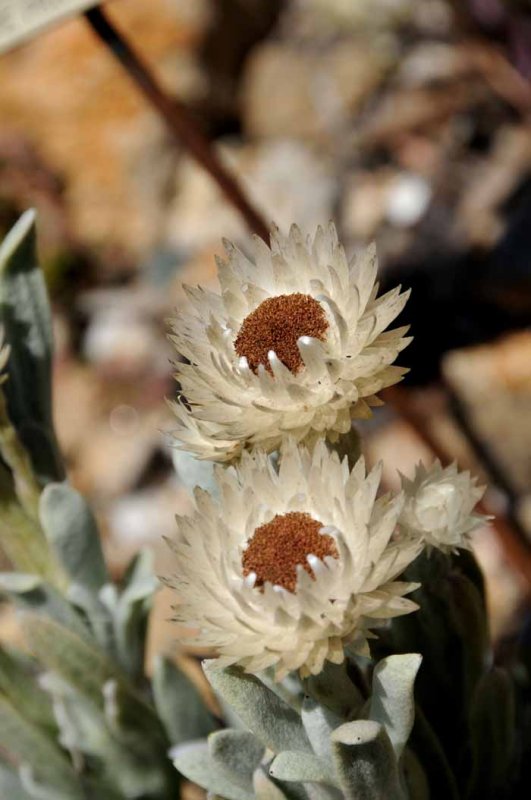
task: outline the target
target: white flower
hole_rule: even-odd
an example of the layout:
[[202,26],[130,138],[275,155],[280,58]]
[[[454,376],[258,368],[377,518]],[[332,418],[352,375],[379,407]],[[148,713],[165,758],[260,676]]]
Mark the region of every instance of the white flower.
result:
[[190,362],[177,364],[176,378],[180,382],[183,399],[174,404],[181,446],[201,457],[225,462],[238,456],[243,448],[257,444],[269,451],[276,449],[287,434],[298,440],[314,441],[325,433],[333,440],[350,429],[352,417],[370,417],[372,406],[381,404],[375,393],[400,380],[406,370],[390,365],[410,340],[404,337],[408,327],[383,332],[404,307],[409,293],[400,294],[400,286],[377,299],[376,258],[374,247],[349,264],[332,223],[326,231],[319,228],[313,240],[304,239],[295,225],[287,238],[274,231],[270,250],[261,239],[255,238],[255,264],[229,243],[225,243],[229,261],[218,261],[221,295],[199,288],[186,288],[196,314],[180,313],[174,321],[174,342],[178,352]]
[[197,631],[193,643],[218,650],[218,666],[237,664],[252,673],[274,666],[277,679],[298,668],[303,675],[319,673],[326,659],[339,664],[343,660],[345,643],[368,655],[367,637],[385,620],[416,610],[416,604],[402,596],[418,585],[395,580],[421,550],[418,540],[399,543],[392,538],[403,503],[403,495],[376,497],[381,469],[376,468],[367,475],[362,458],[352,470],[320,441],[312,452],[290,440],[284,445],[278,472],[264,451],[245,452],[236,468],[215,467],[220,491],[219,503],[201,489],[195,492],[196,509],[193,516],[178,518],[178,538],[169,543],[177,557],[173,574],[164,581],[178,592],[175,620]]
[[451,552],[459,548],[470,548],[470,533],[485,522],[488,517],[472,513],[475,506],[484,494],[484,488],[476,485],[477,478],[471,478],[469,471],[459,473],[455,463],[443,469],[438,460],[428,470],[420,463],[417,468],[414,480],[410,481],[402,476],[402,483],[406,498],[400,518],[400,526],[409,536],[421,538],[429,545],[446,552]]

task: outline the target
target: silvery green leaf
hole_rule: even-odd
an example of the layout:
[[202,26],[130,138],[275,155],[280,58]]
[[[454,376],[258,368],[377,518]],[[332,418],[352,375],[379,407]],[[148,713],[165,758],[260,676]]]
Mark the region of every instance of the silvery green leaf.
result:
[[39,511],[40,520],[48,542],[60,561],[69,577],[77,583],[90,589],[96,591],[109,579],[103,556],[98,529],[93,513],[83,497],[66,483],[50,483],[43,491],[40,498]]
[[145,759],[151,757],[158,761],[162,759],[166,764],[166,753],[170,744],[162,724],[152,706],[144,701],[143,697],[135,692],[123,682],[113,678],[108,680],[102,687],[104,702],[104,715],[110,729],[119,741],[127,744],[133,749],[137,748]]
[[415,711],[414,694],[414,681],[422,660],[421,656],[417,654],[405,654],[403,655],[392,655],[380,661],[376,666],[373,673],[369,717],[385,726],[398,760],[399,759],[411,732],[414,722]]
[[204,738],[215,730],[218,726],[213,716],[207,708],[203,699],[191,680],[170,659],[163,656],[158,656],[155,661],[153,673],[152,684],[155,705],[160,718],[164,724],[169,738],[172,744],[176,745],[188,740]]
[[60,791],[70,791],[73,799],[82,797],[77,790],[77,779],[67,759],[47,733],[28,720],[11,704],[7,698],[0,695],[0,745],[4,751],[9,754],[16,764],[31,763],[40,781]]
[[341,664],[337,665],[327,661],[322,671],[318,675],[307,678],[304,682],[308,694],[320,703],[331,710],[343,719],[355,716],[364,703],[364,699],[358,688],[354,685],[347,672],[347,664],[346,660]]
[[6,765],[0,763],[0,797],[6,800],[32,800],[32,798],[24,789],[17,773]]
[[493,800],[505,796],[503,790],[510,777],[510,767],[514,760],[515,730],[515,715],[514,692],[512,681],[506,671],[500,668],[493,668],[479,681],[471,706],[471,721],[473,768],[467,798]]
[[330,761],[332,756],[331,733],[344,722],[342,719],[332,711],[319,703],[311,697],[306,697],[304,700],[301,713],[301,717],[305,730],[315,754],[326,761]]
[[99,709],[60,677],[53,673],[45,673],[41,678],[41,684],[49,693],[53,700],[54,713],[60,730],[59,741],[63,747],[73,753],[81,753],[100,756],[109,749],[109,736],[103,721],[103,715]]
[[2,521],[0,528],[0,547],[16,570],[22,573],[30,573],[36,576],[51,577],[54,572],[47,543],[42,531],[36,522],[23,507],[17,495],[12,473],[0,462],[0,517]]
[[70,790],[63,791],[59,791],[54,787],[41,782],[37,779],[32,765],[24,763],[20,765],[19,772],[20,781],[23,787],[29,794],[32,800],[79,800],[84,800],[86,795],[80,783],[77,789],[76,794],[72,795]]
[[112,658],[116,660],[116,644],[114,634],[114,623],[108,608],[101,600],[99,596],[86,587],[76,583],[71,583],[67,591],[66,596],[70,603],[85,614],[91,633],[102,649]]
[[108,660],[95,643],[51,619],[36,614],[26,613],[21,620],[22,630],[30,650],[43,665],[60,676],[80,692],[97,703],[103,704],[102,688],[106,681],[117,676],[117,670],[114,664]]
[[153,597],[159,585],[153,573],[153,553],[146,549],[139,553],[129,567],[125,576],[123,590],[117,597],[115,609],[115,634],[119,659],[122,668],[135,677],[143,673],[147,627],[149,614],[152,607]]
[[302,684],[297,675],[290,673],[281,681],[276,681],[274,677],[274,668],[269,668],[260,674],[260,680],[272,691],[291,706],[294,710],[300,713],[304,696]]
[[32,209],[24,214],[8,234],[0,246],[0,323],[4,329],[6,340],[11,349],[8,369],[9,380],[4,387],[8,403],[9,415],[31,457],[35,470],[45,483],[50,480],[61,480],[64,476],[64,470],[53,430],[51,403],[51,373],[53,342],[50,308],[43,276],[37,262],[36,243],[35,213]]
[[[409,800],[432,800],[433,795],[431,794],[429,782],[425,771],[416,754],[408,747],[404,751],[401,762],[401,766],[405,784],[409,798]],[[425,768],[429,769],[432,765],[428,762]]]
[[346,723],[332,734],[334,760],[340,785],[347,800],[406,800],[400,785],[397,762],[392,745],[384,727],[375,721],[367,720]]
[[437,736],[428,722],[421,709],[417,704],[415,716],[415,723],[411,737],[411,745],[420,760],[421,764],[427,765],[428,770],[427,775],[430,793],[430,800],[459,800],[460,796],[455,777],[450,767],[445,753]]
[[203,788],[210,792],[220,795],[228,800],[254,800],[253,792],[244,789],[239,785],[228,779],[224,770],[211,759],[207,742],[191,742],[172,748],[171,757],[175,766],[180,773]]
[[148,733],[129,729],[126,741],[120,739],[119,732],[109,727],[107,716],[95,702],[79,693],[69,684],[53,673],[48,673],[42,681],[54,699],[54,709],[61,732],[60,740],[62,745],[73,753],[80,753],[97,758],[100,763],[100,773],[104,780],[120,789],[126,797],[160,796],[165,787],[166,780],[163,759],[160,755],[165,754],[165,748],[159,746],[159,763],[152,758],[154,743]]
[[300,716],[286,703],[269,689],[255,676],[245,673],[241,669],[232,667],[224,669],[216,668],[215,659],[203,663],[206,676],[212,686],[233,709],[245,724],[263,744],[276,753],[289,749],[311,752],[311,746],[301,722]]
[[307,782],[313,782],[327,784],[332,786],[335,784],[335,780],[330,762],[327,762],[317,756],[312,754],[286,750],[277,755],[270,766],[270,775],[278,780],[289,781],[294,781],[302,783]]
[[0,592],[10,595],[24,595],[33,591],[42,586],[43,580],[38,576],[33,574],[17,572],[10,572],[8,573],[0,573]]
[[172,452],[174,468],[180,481],[191,495],[196,487],[200,487],[214,497],[219,496],[219,488],[214,476],[214,463],[210,461],[196,458],[193,454],[175,447]]
[[20,713],[27,719],[48,730],[53,733],[55,728],[52,709],[49,697],[38,685],[35,666],[28,657],[0,646],[0,690]]
[[226,774],[229,779],[249,792],[253,792],[252,775],[264,756],[265,748],[252,733],[244,731],[225,729],[211,734],[208,739],[209,752],[212,760]]
[[452,576],[452,603],[450,609],[449,622],[459,634],[462,643],[463,681],[463,689],[466,699],[470,698],[489,661],[490,651],[488,623],[484,599],[477,587],[470,579],[460,572],[456,571]]
[[80,637],[86,637],[90,636],[88,629],[78,614],[60,592],[36,576],[18,573],[0,573],[0,593],[6,594],[16,605],[25,610],[48,617],[73,631]]

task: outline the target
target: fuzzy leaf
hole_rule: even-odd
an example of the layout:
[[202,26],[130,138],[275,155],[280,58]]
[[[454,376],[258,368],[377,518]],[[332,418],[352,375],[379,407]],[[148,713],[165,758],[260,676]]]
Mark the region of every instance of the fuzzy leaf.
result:
[[392,745],[384,727],[375,721],[363,720],[344,724],[332,734],[334,759],[340,784],[346,800],[406,800],[400,786],[398,768]]
[[279,754],[273,761],[270,767],[270,775],[275,778],[286,781],[307,782],[312,782],[335,785],[335,779],[328,763],[315,755],[287,750]]
[[430,791],[430,800],[459,800],[460,795],[457,786],[456,779],[449,765],[445,754],[438,738],[423,714],[421,708],[417,705],[415,715],[415,724],[410,739],[410,745],[419,758],[420,762],[428,767],[427,777]]
[[22,617],[21,626],[29,648],[38,660],[50,670],[58,674],[81,693],[99,704],[103,704],[102,688],[106,681],[117,676],[116,667],[101,653],[95,642],[80,637],[74,632],[52,620],[39,615],[27,613]]
[[5,800],[33,800],[31,796],[26,792],[22,785],[18,774],[13,770],[2,764],[0,766],[0,798],[5,798]]
[[[409,800],[432,800],[433,796],[430,792],[430,787],[426,773],[415,753],[409,747],[404,750],[402,758],[401,765],[405,784],[407,788]],[[428,761],[427,768],[431,767]]]
[[104,700],[104,713],[110,729],[121,742],[127,743],[130,748],[138,750],[139,757],[157,761],[163,760],[166,765],[166,754],[170,743],[162,724],[152,706],[148,704],[129,687],[122,682],[111,679],[102,688]]
[[[29,794],[32,800],[73,800],[72,796],[68,790],[59,792],[56,788],[43,783],[36,777],[35,772],[31,764],[22,764],[19,770],[20,780],[23,787]],[[86,797],[84,790],[79,784],[79,794],[75,794],[75,798]]]
[[89,631],[80,616],[60,593],[37,576],[23,573],[0,573],[0,592],[5,594],[18,606],[27,611],[33,612],[56,621],[82,638],[89,637]]
[[307,696],[304,700],[301,713],[301,718],[306,732],[314,752],[318,756],[326,761],[330,762],[332,757],[332,751],[331,736],[334,730],[342,724],[344,720],[332,711],[311,698]]
[[253,792],[245,789],[227,778],[225,771],[211,759],[208,744],[202,742],[190,742],[172,749],[171,756],[176,769],[187,778],[208,791],[214,793],[230,800],[254,800]]
[[158,583],[153,573],[153,553],[146,549],[135,557],[128,569],[124,579],[124,589],[118,593],[113,585],[107,584],[100,594],[101,599],[110,610],[114,620],[114,628],[119,662],[124,670],[134,677],[140,677],[143,673],[148,619],[152,604],[154,594],[158,587]]
[[52,483],[45,488],[40,497],[39,515],[47,540],[59,559],[69,577],[77,583],[92,590],[98,590],[108,579],[96,522],[91,510],[82,496],[66,483]]
[[245,789],[252,792],[252,777],[264,754],[265,749],[252,733],[225,729],[211,734],[208,739],[209,752],[213,762],[236,784],[240,785]]
[[[57,676],[50,673],[45,676],[44,683],[53,698],[57,720],[61,729],[61,743],[72,752],[81,753],[99,759],[99,776],[119,790],[127,797],[161,796],[166,784],[164,756],[154,762],[152,756],[154,743],[148,734],[130,729],[124,742],[120,740],[119,732],[109,727],[107,715],[91,700],[75,691],[72,687]],[[165,748],[159,746],[159,754],[165,754]]]
[[510,766],[514,756],[513,750],[514,744],[515,714],[513,688],[510,678],[505,671],[499,668],[493,668],[479,683],[471,707],[471,718],[473,761],[472,775],[467,795],[470,800],[492,800],[504,796],[503,787],[508,783]]
[[[430,555],[422,553],[404,573],[404,580],[421,582],[421,587],[410,596],[420,606],[417,612],[393,620],[389,644],[384,652],[402,653],[419,652],[424,659],[415,684],[415,696],[438,740],[452,772],[460,779],[460,772],[465,771],[468,746],[454,731],[468,727],[469,709],[475,683],[485,668],[488,655],[484,606],[480,591],[460,569],[459,557],[453,558],[434,550]],[[386,641],[384,632],[381,642]]]
[[15,569],[21,572],[50,577],[54,572],[47,543],[42,531],[35,521],[22,506],[16,493],[12,473],[0,462],[0,517],[2,521],[0,528],[0,547],[8,558]]
[[7,572],[5,573],[0,573],[0,592],[12,596],[24,595],[33,591],[41,587],[42,581],[40,577],[34,574],[18,572]]
[[114,622],[108,607],[101,600],[99,594],[95,594],[91,589],[77,583],[71,583],[67,591],[67,598],[73,606],[83,612],[90,627],[90,632],[106,654],[114,660],[117,660],[114,626]]
[[51,372],[53,344],[50,308],[43,276],[37,262],[36,243],[35,213],[32,209],[21,217],[0,246],[0,322],[4,328],[6,340],[11,348],[9,363],[9,380],[4,387],[8,403],[9,415],[29,453],[36,471],[43,481],[60,480],[64,477],[64,470],[53,430],[51,403]]
[[172,744],[177,745],[189,740],[204,738],[214,731],[218,726],[213,716],[207,708],[203,699],[191,680],[168,658],[159,656],[155,660],[152,683],[155,706],[162,721]]
[[31,764],[40,781],[60,792],[65,791],[70,791],[72,800],[82,800],[82,795],[77,785],[77,779],[65,756],[50,737],[31,722],[24,718],[8,699],[0,695],[0,745],[18,764],[25,763]]
[[380,661],[374,669],[372,683],[372,691],[369,714],[370,718],[384,725],[399,760],[411,732],[414,722],[415,711],[414,696],[414,681],[422,660],[421,656],[417,654],[407,654],[405,655],[392,655]]
[[343,719],[356,714],[364,703],[364,698],[347,673],[347,662],[337,665],[327,661],[322,671],[318,675],[309,677],[304,683],[308,694],[321,704],[328,708]]
[[39,727],[54,731],[55,726],[51,704],[49,698],[37,683],[35,664],[31,664],[29,659],[16,652],[0,647],[0,690],[20,713],[27,719],[37,724]]
[[276,753],[289,749],[311,752],[311,747],[298,714],[286,703],[269,689],[255,676],[248,674],[237,668],[217,669],[215,660],[204,662],[204,671],[212,686],[234,710],[244,723],[262,743]]

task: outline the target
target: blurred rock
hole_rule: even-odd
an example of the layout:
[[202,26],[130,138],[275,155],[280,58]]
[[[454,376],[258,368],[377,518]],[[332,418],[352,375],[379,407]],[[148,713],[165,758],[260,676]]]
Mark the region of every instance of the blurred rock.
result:
[[467,180],[455,214],[457,232],[458,236],[466,236],[468,241],[473,245],[487,248],[496,243],[506,228],[502,213],[503,205],[523,177],[531,171],[531,137],[528,125],[516,126],[505,126],[497,131],[492,149],[484,159],[470,165],[467,171]]
[[349,237],[366,241],[373,238],[385,219],[388,198],[390,187],[396,176],[396,171],[389,166],[373,170],[360,170],[347,176],[344,180],[341,206],[342,218],[342,228]]
[[459,48],[452,44],[434,41],[424,41],[412,48],[401,61],[397,76],[398,82],[404,86],[413,86],[452,81],[464,77],[470,68],[469,64],[464,52]]
[[174,354],[168,343],[163,321],[168,313],[167,298],[162,291],[158,292],[144,285],[123,289],[105,289],[82,294],[79,305],[89,319],[82,344],[82,350],[85,357],[99,368],[117,376],[144,377],[167,376],[169,371],[169,360]]
[[353,0],[295,0],[292,4],[291,14],[298,30],[310,37],[329,36],[349,30],[357,31],[362,30],[373,33],[380,29],[388,29],[407,22],[411,19],[416,5],[415,0]]
[[528,495],[531,479],[531,333],[527,331],[505,337],[496,343],[449,353],[443,361],[443,373],[457,398],[467,421],[481,445],[489,455],[513,495]]
[[[0,58],[0,120],[16,135],[22,135],[36,148],[44,162],[65,181],[65,196],[74,232],[84,243],[107,248],[117,245],[136,254],[147,252],[158,239],[168,182],[176,154],[161,124],[132,83],[90,30],[81,17],[65,24]],[[201,91],[201,79],[194,53],[208,21],[208,0],[195,0],[193,4],[163,0],[130,0],[111,9],[113,18],[162,77],[169,89],[186,98]]]
[[[316,155],[310,147],[301,142],[286,140],[279,140],[246,146],[226,145],[221,151],[224,158],[238,176],[244,188],[268,222],[274,222],[286,233],[293,222],[297,223],[305,233],[313,232],[318,224],[323,224],[331,218],[338,189],[329,160]],[[227,203],[216,184],[195,162],[185,159],[177,172],[177,187],[174,201],[168,212],[167,235],[168,244],[179,251],[192,252],[209,245],[220,245],[222,238],[240,240],[249,235],[239,216]]]
[[342,39],[321,50],[304,49],[290,42],[268,42],[256,48],[248,60],[243,77],[242,102],[244,128],[252,137],[290,137],[325,141],[342,130],[384,78],[393,61],[393,52],[388,48],[379,48],[360,39]]

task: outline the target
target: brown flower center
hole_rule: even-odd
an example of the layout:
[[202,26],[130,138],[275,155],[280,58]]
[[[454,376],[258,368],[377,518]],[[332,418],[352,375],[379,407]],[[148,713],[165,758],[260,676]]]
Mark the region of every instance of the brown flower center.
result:
[[256,573],[255,586],[262,587],[266,581],[283,587],[291,592],[295,592],[297,580],[297,565],[301,565],[311,577],[316,578],[306,556],[312,554],[322,560],[327,556],[339,557],[333,537],[320,533],[322,523],[314,519],[308,513],[291,512],[283,515],[277,515],[268,523],[257,528],[249,541],[242,558],[243,573],[245,577],[251,573]]
[[269,351],[274,351],[281,362],[293,373],[297,373],[304,365],[297,344],[298,339],[303,336],[307,336],[322,340],[328,327],[328,322],[321,304],[311,296],[299,293],[268,298],[244,319],[234,343],[236,354],[247,359],[250,368],[256,373],[259,365],[263,365],[271,372],[268,357]]

